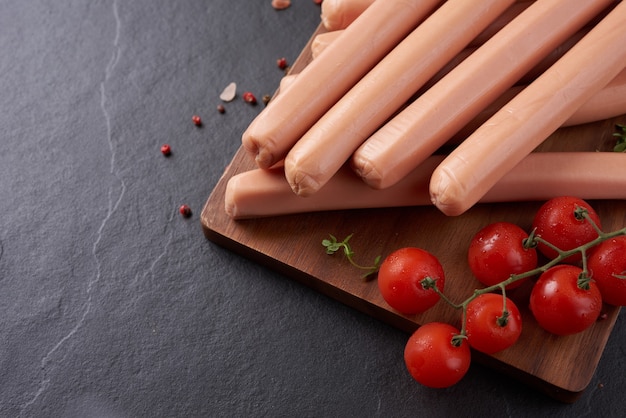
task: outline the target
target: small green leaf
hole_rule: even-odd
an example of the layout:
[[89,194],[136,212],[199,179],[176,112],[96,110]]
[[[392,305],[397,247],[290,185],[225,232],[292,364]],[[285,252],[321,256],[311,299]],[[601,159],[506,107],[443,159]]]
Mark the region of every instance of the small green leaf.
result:
[[617,141],[615,146],[614,147],[614,152],[626,152],[626,125],[619,124],[615,124],[615,130],[616,128],[617,132],[613,133],[613,136],[617,137]]

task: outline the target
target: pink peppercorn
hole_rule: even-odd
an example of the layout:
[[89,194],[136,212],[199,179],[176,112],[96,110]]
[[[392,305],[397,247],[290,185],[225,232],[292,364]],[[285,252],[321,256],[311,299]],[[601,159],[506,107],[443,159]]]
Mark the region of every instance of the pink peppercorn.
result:
[[184,204],[180,206],[179,211],[182,216],[186,218],[190,217],[192,213],[190,208],[188,205]]
[[277,60],[277,64],[278,68],[284,70],[288,65],[286,58],[282,57]]
[[223,105],[219,104],[217,107],[217,111],[220,113],[225,113],[225,107]]
[[166,144],[165,144],[161,146],[161,151],[164,156],[169,156],[171,153],[171,149],[170,145]]
[[257,100],[253,93],[249,92],[244,92],[242,96],[242,97],[245,102],[253,105],[257,103]]
[[201,116],[195,115],[193,116],[192,117],[192,121],[196,126],[200,126],[202,125],[202,121],[200,117]]

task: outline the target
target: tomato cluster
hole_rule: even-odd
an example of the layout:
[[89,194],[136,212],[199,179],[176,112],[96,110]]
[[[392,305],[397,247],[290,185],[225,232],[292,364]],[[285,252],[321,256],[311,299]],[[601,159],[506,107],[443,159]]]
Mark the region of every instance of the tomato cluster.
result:
[[[378,285],[384,299],[392,308],[405,315],[420,314],[431,308],[443,297],[449,303],[462,311],[460,329],[442,322],[434,322],[423,325],[408,339],[404,355],[406,365],[413,378],[424,385],[437,388],[453,385],[463,377],[469,368],[471,349],[489,354],[497,353],[515,344],[522,332],[522,315],[513,301],[507,297],[506,292],[530,281],[531,289],[528,307],[533,318],[540,327],[555,335],[568,335],[584,331],[594,323],[600,315],[603,303],[626,307],[626,237],[623,232],[609,236],[603,232],[599,216],[587,202],[575,197],[565,196],[548,200],[536,212],[529,232],[510,222],[497,222],[486,226],[473,236],[468,246],[467,259],[470,270],[482,287],[462,303],[456,305],[444,296],[445,277],[443,269],[436,256],[423,249],[409,247],[396,250],[384,260],[378,273]],[[539,267],[541,259],[548,260]]]

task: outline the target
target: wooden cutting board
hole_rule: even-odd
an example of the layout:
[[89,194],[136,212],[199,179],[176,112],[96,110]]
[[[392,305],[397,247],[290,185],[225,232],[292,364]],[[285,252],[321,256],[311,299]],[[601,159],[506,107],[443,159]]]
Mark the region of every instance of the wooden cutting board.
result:
[[[480,285],[472,276],[466,262],[467,246],[472,236],[485,225],[497,221],[513,222],[528,230],[534,214],[542,202],[478,205],[460,217],[447,217],[433,207],[349,210],[281,216],[270,218],[233,221],[224,212],[224,194],[227,181],[236,174],[256,167],[244,149],[240,148],[209,197],[201,214],[201,223],[206,237],[213,242],[278,271],[326,295],[409,333],[422,324],[437,320],[458,325],[460,313],[442,302],[424,314],[412,316],[401,315],[389,307],[380,295],[375,280],[365,281],[360,278],[361,272],[352,267],[341,254],[327,255],[321,242],[331,234],[341,239],[354,232],[351,242],[358,263],[366,264],[379,255],[385,256],[400,247],[413,246],[424,248],[439,257],[446,273],[446,292],[452,300],[459,302],[465,299]],[[605,305],[603,318],[585,332],[574,336],[560,337],[549,334],[538,327],[527,307],[530,289],[529,285],[507,293],[516,303],[522,312],[524,323],[522,335],[515,346],[491,356],[473,352],[473,360],[506,373],[563,402],[574,402],[590,383],[620,309]],[[608,150],[614,141],[613,135],[615,123],[626,123],[626,116],[558,131],[536,150],[543,152]],[[605,230],[615,230],[626,226],[626,201],[590,201],[601,217]],[[311,60],[310,41],[290,70],[295,75]]]

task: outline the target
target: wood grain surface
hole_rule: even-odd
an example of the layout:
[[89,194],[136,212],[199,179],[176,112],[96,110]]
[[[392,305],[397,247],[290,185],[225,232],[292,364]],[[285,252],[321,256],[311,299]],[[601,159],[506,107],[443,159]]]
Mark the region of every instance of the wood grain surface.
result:
[[[330,233],[341,239],[354,232],[351,242],[357,259],[364,264],[404,246],[414,246],[426,249],[439,257],[446,273],[446,294],[454,301],[463,301],[480,285],[472,276],[465,259],[469,241],[478,230],[493,221],[507,221],[515,223],[528,230],[534,214],[542,202],[480,204],[459,217],[447,217],[433,207],[348,210],[281,216],[270,218],[233,221],[224,212],[224,194],[227,181],[235,174],[255,168],[254,162],[244,149],[240,148],[209,197],[201,214],[201,223],[206,237],[213,242],[269,267],[315,290],[409,333],[425,322],[442,321],[458,325],[461,314],[441,301],[432,309],[422,315],[404,316],[391,309],[381,297],[375,280],[363,281],[359,272],[340,255],[327,255],[321,243]],[[522,335],[515,346],[491,356],[473,352],[473,360],[506,373],[561,401],[573,403],[587,387],[594,373],[618,315],[619,308],[605,305],[603,318],[582,334],[564,337],[554,336],[540,329],[527,308],[531,282],[506,294],[516,302],[522,313],[524,322]],[[609,150],[615,123],[626,123],[626,116],[615,119],[559,130],[536,150],[541,152]],[[605,231],[626,226],[626,200],[614,201],[590,201],[601,217]],[[290,70],[295,75],[311,60],[310,41]]]

